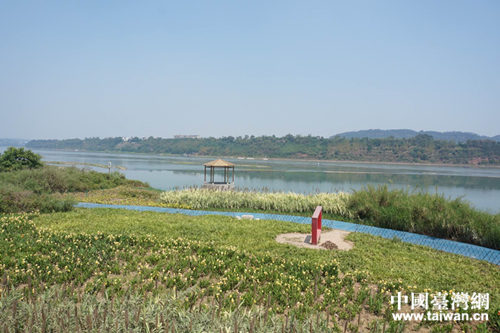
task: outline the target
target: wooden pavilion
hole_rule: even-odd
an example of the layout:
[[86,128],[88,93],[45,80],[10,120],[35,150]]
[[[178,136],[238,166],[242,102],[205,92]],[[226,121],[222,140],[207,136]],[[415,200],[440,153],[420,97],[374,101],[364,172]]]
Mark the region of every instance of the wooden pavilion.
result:
[[[204,187],[213,188],[224,189],[228,189],[234,186],[235,175],[234,171],[235,167],[235,164],[225,161],[221,159],[216,159],[218,160],[211,161],[204,164]],[[215,174],[216,168],[223,168],[223,181],[215,181]],[[207,183],[207,167],[209,170],[209,180]]]

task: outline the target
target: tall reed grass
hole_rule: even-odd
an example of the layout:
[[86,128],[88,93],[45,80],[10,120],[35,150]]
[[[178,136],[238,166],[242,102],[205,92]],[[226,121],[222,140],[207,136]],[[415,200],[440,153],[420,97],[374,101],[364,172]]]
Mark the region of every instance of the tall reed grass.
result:
[[350,213],[347,209],[347,202],[349,195],[345,193],[323,193],[308,195],[293,193],[276,192],[268,193],[249,191],[222,191],[191,188],[182,190],[165,192],[161,194],[160,198],[166,205],[187,205],[194,209],[208,209],[212,208],[231,209],[245,209],[271,211],[287,213],[305,213],[313,211],[319,205],[323,206],[324,212],[336,215],[351,217]]
[[494,215],[474,209],[469,203],[460,198],[451,200],[438,193],[429,193],[404,190],[389,190],[387,186],[376,187],[368,186],[365,189],[353,192],[348,201],[347,208],[352,215],[359,221],[381,227],[417,233],[475,244],[500,250],[500,214]]

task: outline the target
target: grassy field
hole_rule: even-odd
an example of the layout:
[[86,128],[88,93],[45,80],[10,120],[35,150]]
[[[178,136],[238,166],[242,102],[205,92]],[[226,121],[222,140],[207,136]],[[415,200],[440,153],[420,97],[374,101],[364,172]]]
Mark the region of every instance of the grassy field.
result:
[[309,233],[311,226],[285,222],[266,220],[237,220],[231,217],[217,216],[205,216],[199,217],[149,212],[142,212],[106,209],[78,209],[73,212],[42,215],[34,220],[37,226],[65,232],[94,234],[98,232],[114,234],[118,233],[139,236],[153,235],[167,239],[180,237],[191,240],[212,242],[219,246],[230,246],[260,254],[271,254],[285,258],[297,258],[310,261],[325,260],[338,260],[341,271],[369,271],[374,281],[403,279],[408,287],[416,285],[423,289],[444,290],[473,289],[479,291],[500,293],[500,268],[490,263],[438,251],[424,246],[419,246],[354,232],[347,237],[357,245],[350,251],[312,251],[287,245],[279,244],[275,241],[276,236],[283,233],[296,232]]
[[[193,217],[158,213],[105,209],[77,209],[70,212],[37,215],[32,217],[3,217],[0,235],[0,252],[8,254],[0,259],[0,272],[6,277],[3,283],[4,293],[0,303],[0,322],[26,322],[27,328],[35,315],[34,327],[43,327],[41,308],[46,310],[45,316],[52,316],[55,330],[59,324],[82,329],[117,328],[124,331],[164,331],[167,325],[177,331],[200,331],[203,327],[209,331],[245,331],[260,332],[277,331],[400,332],[416,329],[444,332],[461,330],[470,331],[489,331],[498,325],[500,267],[483,262],[422,247],[352,232],[347,238],[356,244],[351,251],[314,251],[277,243],[274,239],[279,233],[308,232],[308,226],[279,221],[250,221],[218,216]],[[491,294],[490,322],[486,324],[434,324],[428,327],[388,320],[391,312],[390,296],[400,290],[405,292],[442,291],[487,292]],[[70,314],[47,309],[65,304],[72,310]],[[16,316],[11,315],[16,298]]]
[[249,191],[217,191],[202,189],[188,189],[177,191],[168,191],[160,194],[160,200],[168,205],[175,205],[184,204],[196,209],[253,209],[263,211],[275,211],[283,213],[312,213],[317,205],[321,205],[325,213],[337,216],[360,223],[386,228],[424,234],[436,237],[461,241],[492,248],[500,249],[500,215],[493,215],[481,212],[473,208],[466,202],[460,199],[449,200],[438,194],[432,194],[419,191],[411,192],[407,190],[389,190],[387,186],[376,187],[369,186],[365,188],[351,193],[321,193],[308,195],[293,193],[265,193]]
[[[163,206],[191,209],[223,210],[283,213],[309,216],[315,205],[322,204],[326,211],[324,217],[418,232],[423,225],[433,226],[432,232],[450,238],[459,238],[467,230],[476,235],[475,242],[495,242],[498,216],[483,215],[459,201],[449,202],[440,197],[370,188],[351,195],[333,195],[323,194],[312,196],[272,193],[268,194],[190,191],[162,193],[139,182],[130,181],[117,174],[106,175],[69,168],[44,167],[40,169],[4,173],[1,177],[4,207],[10,207],[5,198],[17,204],[16,210],[31,210],[23,198],[36,198],[34,207],[47,201],[47,214],[0,215],[0,327],[4,332],[25,331],[33,332],[70,331],[165,332],[402,332],[410,331],[453,332],[486,332],[500,329],[500,267],[488,263],[419,246],[353,232],[348,237],[355,245],[351,251],[324,250],[318,251],[277,243],[275,239],[278,234],[294,232],[309,233],[309,226],[279,221],[243,220],[221,216],[190,216],[108,209],[58,209],[56,203],[82,201],[101,203]],[[489,322],[420,323],[392,321],[391,315],[396,309],[389,299],[399,291],[408,294],[412,292],[446,293],[461,292],[490,294]],[[399,225],[403,219],[412,222],[408,225]]]
[[467,203],[459,199],[447,200],[442,195],[402,190],[390,190],[386,187],[368,187],[350,194],[342,193],[323,193],[308,195],[289,193],[265,193],[245,191],[216,191],[196,189],[188,189],[177,191],[160,192],[152,190],[127,186],[121,186],[116,188],[75,195],[74,200],[97,203],[143,205],[192,209],[281,213],[310,216],[317,205],[323,206],[324,217],[357,223],[417,233],[474,244],[500,250],[500,214],[493,215],[476,210]]

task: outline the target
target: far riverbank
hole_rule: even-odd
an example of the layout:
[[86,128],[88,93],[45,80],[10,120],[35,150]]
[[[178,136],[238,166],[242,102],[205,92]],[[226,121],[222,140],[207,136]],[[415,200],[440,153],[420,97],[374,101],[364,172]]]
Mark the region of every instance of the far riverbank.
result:
[[[252,161],[298,161],[319,163],[323,162],[338,163],[351,163],[355,164],[359,163],[380,165],[378,164],[409,166],[428,166],[451,167],[482,168],[487,168],[500,169],[500,164],[469,164],[447,163],[438,163],[408,162],[386,161],[349,160],[325,159],[295,158],[281,158],[260,156],[256,157],[250,156],[218,155],[181,154],[153,153],[106,150],[88,150],[80,149],[76,150],[68,149],[52,149],[46,148],[42,149],[32,148],[26,148],[35,151],[49,151],[72,152],[94,153],[117,154],[126,154],[144,156],[182,157],[190,157],[204,159],[216,159],[220,158],[225,159],[232,159],[244,161],[247,160]],[[0,152],[2,151],[7,147],[0,147]],[[238,158],[243,157],[243,159]]]

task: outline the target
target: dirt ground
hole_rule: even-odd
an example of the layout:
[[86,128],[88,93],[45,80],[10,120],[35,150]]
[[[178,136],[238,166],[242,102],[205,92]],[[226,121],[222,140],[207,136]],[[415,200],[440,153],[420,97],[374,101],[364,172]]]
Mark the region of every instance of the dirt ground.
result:
[[281,234],[276,237],[276,241],[280,243],[294,245],[294,246],[320,250],[333,249],[344,250],[348,250],[352,249],[354,245],[352,242],[345,240],[345,238],[350,232],[340,230],[336,229],[332,229],[321,233],[320,241],[318,245],[312,245],[310,242],[311,238],[310,234],[293,233]]

